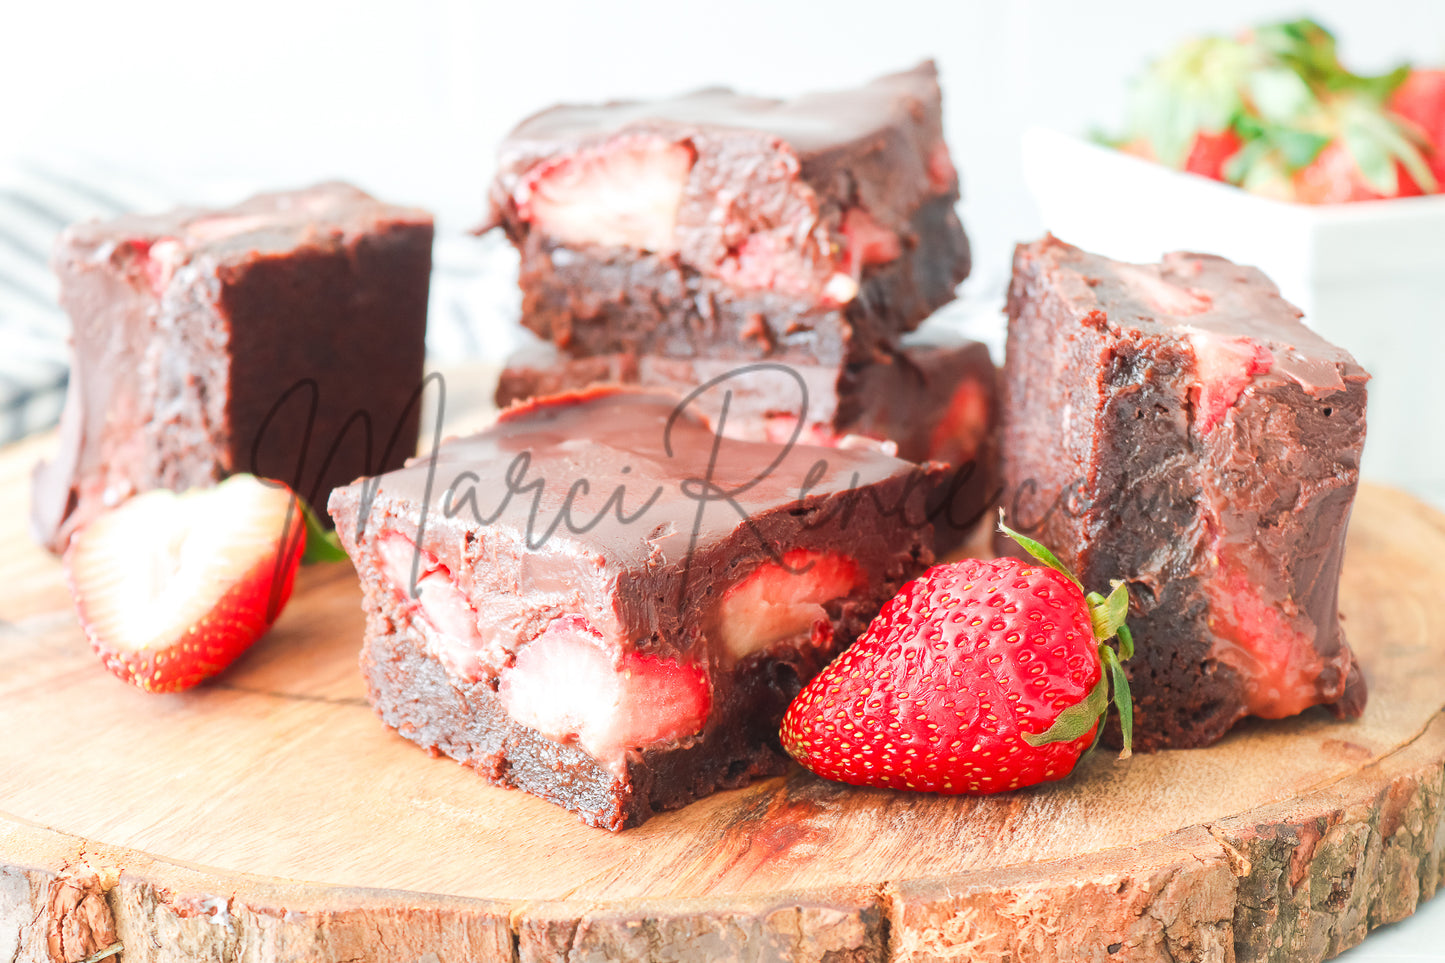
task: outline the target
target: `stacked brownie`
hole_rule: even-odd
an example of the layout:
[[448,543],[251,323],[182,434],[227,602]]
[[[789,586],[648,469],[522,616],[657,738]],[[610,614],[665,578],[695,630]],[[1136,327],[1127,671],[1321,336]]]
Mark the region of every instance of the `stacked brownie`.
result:
[[941,92],[930,62],[852,90],[775,100],[712,89],[665,101],[553,107],[522,122],[502,144],[487,228],[501,227],[519,251],[524,324],[545,341],[508,363],[496,393],[499,405],[594,384],[631,384],[669,389],[728,437],[826,444],[878,443],[910,460],[942,459],[961,467],[933,499],[945,544],[983,512],[992,486],[995,374],[984,346],[960,338],[908,337],[926,317],[950,300],[971,267],[968,242],[954,210],[960,185],[941,131]]
[[488,227],[501,227],[519,250],[524,323],[540,340],[505,369],[496,396],[506,409],[493,429],[444,444],[435,458],[335,491],[328,506],[363,581],[368,626],[362,662],[376,710],[402,735],[474,768],[488,779],[559,803],[592,825],[619,829],[707,794],[784,768],[777,723],[799,687],[858,635],[885,602],[978,518],[991,495],[994,442],[996,372],[984,345],[917,329],[969,272],[969,245],[954,211],[959,183],[941,134],[939,87],[931,64],[848,91],[778,102],[713,89],[664,102],[552,108],[522,123],[503,144]]

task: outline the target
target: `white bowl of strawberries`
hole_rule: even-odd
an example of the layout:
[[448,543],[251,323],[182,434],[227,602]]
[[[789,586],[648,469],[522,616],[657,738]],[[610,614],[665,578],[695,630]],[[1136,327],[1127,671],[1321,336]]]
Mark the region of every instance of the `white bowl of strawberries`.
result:
[[1171,249],[1214,253],[1264,269],[1315,329],[1351,351],[1373,376],[1363,474],[1445,502],[1445,445],[1432,444],[1445,420],[1445,397],[1433,389],[1445,350],[1445,122],[1445,71],[1403,67],[1381,77],[1360,77],[1339,64],[1332,35],[1308,20],[1257,28],[1238,37],[1192,40],[1158,62],[1135,84],[1126,134],[1110,140],[1081,138],[1042,129],[1029,130],[1023,141],[1023,173],[1049,230],[1071,243],[1123,260],[1153,261]]

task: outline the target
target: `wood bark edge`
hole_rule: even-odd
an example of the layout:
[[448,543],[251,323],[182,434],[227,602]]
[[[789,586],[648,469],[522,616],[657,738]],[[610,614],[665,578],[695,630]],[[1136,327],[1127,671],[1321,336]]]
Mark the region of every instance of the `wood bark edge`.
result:
[[[1372,928],[1407,917],[1440,886],[1445,848],[1445,716],[1437,716],[1418,738],[1357,774],[1307,795],[1140,844],[1066,860],[942,879],[903,881],[827,892],[783,893],[708,900],[647,900],[615,904],[487,901],[405,892],[342,888],[215,872],[102,846],[0,815],[0,959],[20,963],[76,963],[108,936],[98,927],[108,919],[122,945],[121,963],[170,963],[217,958],[247,963],[401,961],[712,958],[740,955],[807,961],[1010,959],[1022,961],[1123,960],[1219,961],[1324,960],[1359,942]],[[55,952],[55,896],[69,886],[73,913],[91,896],[102,895],[108,916],[90,903],[85,925],[97,931]],[[215,892],[221,875],[232,880],[230,892]]]

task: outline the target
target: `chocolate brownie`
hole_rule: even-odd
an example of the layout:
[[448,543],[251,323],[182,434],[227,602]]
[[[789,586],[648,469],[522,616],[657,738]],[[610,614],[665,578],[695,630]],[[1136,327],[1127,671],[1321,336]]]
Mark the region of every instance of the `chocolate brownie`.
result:
[[1017,248],[1008,306],[1009,322],[1002,431],[1004,499],[1014,525],[1049,544],[1091,586],[1107,586],[1110,577],[1127,580],[1132,600],[1130,622],[1140,649],[1129,665],[1136,711],[1134,744],[1145,749],[1206,746],[1246,715],[1277,719],[1323,704],[1340,717],[1359,716],[1366,697],[1364,680],[1344,638],[1336,604],[1342,555],[1364,438],[1367,375],[1348,353],[1312,332],[1260,271],[1208,255],[1176,253],[1151,266],[1113,262],[1050,238]]
[[420,414],[413,398],[421,383],[433,226],[429,213],[385,204],[348,185],[333,183],[296,191],[261,195],[225,210],[182,209],[158,216],[127,216],[106,222],[74,225],[61,235],[54,259],[63,305],[73,319],[73,364],[56,456],[37,467],[33,481],[32,528],[37,539],[56,552],[64,549],[72,532],[100,511],[137,492],[159,487],[181,490],[243,471],[284,480],[319,504],[336,484],[401,465],[415,450]]
[[811,365],[640,355],[628,352],[573,358],[542,341],[515,352],[500,375],[496,395],[497,406],[597,384],[637,385],[665,389],[683,398],[716,429],[731,438],[835,446],[882,442],[885,451],[912,462],[939,461],[953,466],[932,508],[939,555],[955,547],[997,498],[997,373],[985,345],[927,325],[903,338],[899,348],[870,363]]
[[613,829],[636,825],[653,813],[784,768],[776,730],[784,708],[805,681],[860,632],[887,599],[933,560],[922,497],[939,472],[871,451],[724,440],[670,396],[613,388],[553,396],[507,410],[489,430],[443,444],[432,459],[334,491],[329,508],[362,580],[367,624],[362,663],[374,705],[386,723],[424,747],[453,757],[499,785],[518,787],[565,807],[591,825]]
[[492,216],[482,230],[501,225],[520,252],[524,324],[578,356],[627,350],[678,357],[779,358],[797,362],[828,363],[865,360],[948,301],[970,267],[969,245],[954,210],[959,182],[941,132],[941,96],[934,67],[929,63],[852,90],[775,101],[713,88],[669,100],[554,107],[525,120],[503,143],[491,196]]

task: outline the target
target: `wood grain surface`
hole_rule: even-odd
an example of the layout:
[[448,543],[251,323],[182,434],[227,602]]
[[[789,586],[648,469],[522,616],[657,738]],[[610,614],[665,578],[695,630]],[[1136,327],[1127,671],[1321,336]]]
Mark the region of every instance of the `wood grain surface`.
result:
[[368,707],[356,661],[363,626],[354,574],[346,563],[304,569],[292,602],[263,642],[216,682],[182,695],[148,696],[110,677],[91,653],[73,617],[59,562],[33,546],[24,529],[29,469],[45,440],[0,452],[0,885],[0,961],[84,960],[119,944],[123,961],[236,960],[707,959],[1320,960],[1358,942],[1372,927],[1406,916],[1441,883],[1445,784],[1445,519],[1403,494],[1366,486],[1355,505],[1342,592],[1347,631],[1365,666],[1372,697],[1362,720],[1341,724],[1319,709],[1280,723],[1247,722],[1214,748],[1117,759],[1097,753],[1068,781],[995,798],[950,798],[855,789],[821,781],[801,771],[713,797],[619,835],[586,828],[567,812],[521,793],[493,788],[451,760],[431,758],[384,727]]

